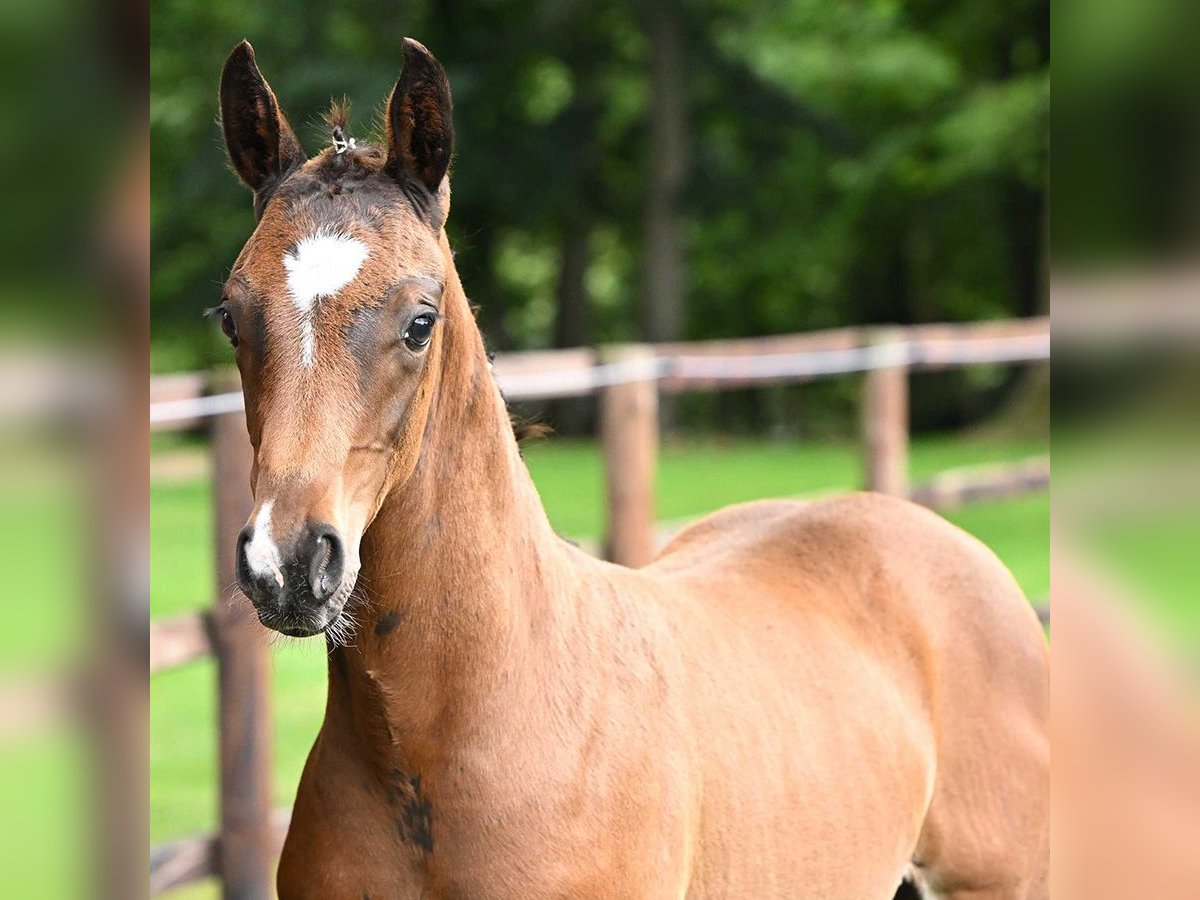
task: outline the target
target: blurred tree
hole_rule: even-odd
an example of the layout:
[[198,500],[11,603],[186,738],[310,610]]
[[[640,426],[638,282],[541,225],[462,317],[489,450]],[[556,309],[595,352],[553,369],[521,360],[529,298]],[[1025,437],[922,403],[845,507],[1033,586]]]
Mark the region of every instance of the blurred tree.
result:
[[[1009,3],[981,0],[957,4],[876,2],[831,4],[820,0],[796,0],[785,7],[730,5],[710,32],[718,49],[796,105],[791,109],[763,98],[763,115],[794,123],[791,134],[777,124],[772,129],[787,145],[764,154],[747,189],[762,196],[762,206],[791,226],[776,232],[771,219],[754,236],[730,223],[728,251],[703,254],[713,260],[752,240],[761,263],[770,267],[762,289],[776,295],[760,306],[752,330],[816,327],[843,322],[904,322],[1025,315],[1044,309],[1045,182],[1049,93],[1048,6],[1038,0]],[[916,393],[918,401],[934,400],[943,406],[914,408],[917,421],[948,425],[980,413],[978,373],[962,372],[956,390]],[[738,308],[733,297],[720,296],[725,273],[696,293],[728,310]],[[809,212],[802,220],[786,207],[798,202]],[[718,127],[729,127],[718,112]],[[792,279],[779,277],[790,266]]]
[[684,41],[682,15],[674,0],[654,0],[645,12],[649,51],[650,102],[648,111],[649,149],[645,188],[642,297],[643,335],[646,340],[656,342],[679,340],[682,334],[686,279],[680,205],[689,155],[686,117],[688,102],[685,74]]
[[[624,340],[747,335],[867,322],[905,322],[1024,315],[1044,309],[1049,27],[1047,0],[966,0],[949,6],[929,0],[787,0],[659,0],[641,7],[610,0],[420,0],[402,7],[373,0],[327,5],[304,0],[254,7],[228,0],[164,0],[152,20],[151,92],[154,368],[192,367],[223,358],[224,346],[199,320],[254,222],[247,196],[227,171],[214,119],[217,77],[226,53],[244,35],[255,43],[260,63],[311,152],[326,141],[319,118],[331,95],[357,99],[356,133],[365,137],[398,73],[400,36],[416,35],[444,61],[454,87],[458,141],[450,231],[460,269],[491,345],[503,349]],[[995,406],[1009,382],[997,372],[940,376],[937,403],[913,409],[918,424],[947,425],[977,417]],[[762,428],[794,407],[758,392],[687,401],[692,418],[722,409],[722,421]],[[805,420],[843,416],[847,403],[833,388],[806,392]],[[586,426],[587,412],[560,405],[551,414],[565,425]]]

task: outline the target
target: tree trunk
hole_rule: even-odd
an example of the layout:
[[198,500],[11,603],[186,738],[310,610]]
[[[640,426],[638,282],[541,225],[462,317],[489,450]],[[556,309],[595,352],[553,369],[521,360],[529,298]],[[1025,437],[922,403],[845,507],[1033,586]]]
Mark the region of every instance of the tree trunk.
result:
[[584,212],[567,222],[562,237],[557,297],[558,303],[555,323],[554,346],[563,348],[588,345],[592,340],[589,302],[585,281],[589,259],[590,217]]
[[[682,226],[679,203],[687,168],[686,108],[682,24],[678,10],[669,0],[663,0],[650,11],[647,29],[650,47],[650,152],[644,213],[642,322],[644,339],[648,342],[672,341],[682,338],[686,286]],[[669,403],[659,406],[664,425],[671,420]]]
[[[1049,219],[1045,188],[1034,188],[1021,182],[1014,182],[1006,186],[1005,208],[1010,260],[1011,282],[1016,293],[1016,312],[1022,316],[1036,316],[1049,314],[1049,286],[1048,241]],[[1050,363],[1044,362],[1027,366],[1019,375],[999,410],[976,432],[984,437],[1007,438],[1048,438],[1050,431],[1051,380]]]
[[[1015,314],[1022,316],[1049,315],[1049,165],[1044,163],[1045,176],[1041,184],[1031,185],[1013,174],[1001,187],[1009,260],[1010,283],[1015,294]],[[982,436],[1002,439],[1015,437],[1048,438],[1050,433],[1051,375],[1050,362],[1042,362],[1024,367],[997,413],[975,431]],[[1046,2],[1037,9],[1038,22],[1033,34],[1042,59],[1049,60],[1051,43],[1050,6]],[[1012,76],[1012,44],[1018,38],[1014,35],[1000,42],[995,49],[996,77],[1003,80]]]
[[467,236],[464,241],[467,251],[456,257],[456,263],[462,283],[466,286],[472,304],[478,306],[478,321],[489,351],[506,351],[514,346],[505,323],[507,308],[507,295],[495,275],[495,244],[496,232],[493,225],[477,223],[464,215],[460,220],[458,232]]
[[[585,346],[592,343],[590,304],[586,286],[586,277],[589,260],[590,217],[586,211],[582,211],[566,223],[562,233],[554,340],[554,346],[562,348]],[[561,434],[581,434],[590,430],[592,415],[592,404],[585,399],[568,398],[554,401],[550,407],[549,418],[554,430]]]

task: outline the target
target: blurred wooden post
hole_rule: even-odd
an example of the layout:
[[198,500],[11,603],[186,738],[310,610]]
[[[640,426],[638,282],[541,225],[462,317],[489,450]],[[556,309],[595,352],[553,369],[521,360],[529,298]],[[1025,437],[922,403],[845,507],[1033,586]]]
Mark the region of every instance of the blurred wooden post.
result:
[[[273,896],[270,809],[270,770],[269,659],[265,633],[257,623],[251,604],[234,586],[234,556],[237,536],[253,508],[249,481],[252,455],[243,412],[214,416],[211,429],[215,520],[217,598],[213,610],[214,643],[218,666],[219,776],[220,823],[219,868],[225,900],[264,900]],[[213,378],[214,393],[241,389],[236,376]]]
[[601,398],[600,423],[607,487],[607,555],[610,560],[631,567],[641,566],[652,559],[656,550],[655,519],[655,472],[659,438],[658,429],[658,389],[653,370],[655,356],[652,348],[639,345],[610,347],[603,358],[605,363],[644,367],[646,378],[612,385],[604,389]]
[[861,430],[863,442],[866,490],[907,497],[908,487],[909,402],[908,393],[908,367],[903,355],[904,330],[896,328],[870,331],[865,345],[886,353],[893,352],[882,348],[889,345],[895,347],[896,363],[869,369],[865,374],[861,407]]

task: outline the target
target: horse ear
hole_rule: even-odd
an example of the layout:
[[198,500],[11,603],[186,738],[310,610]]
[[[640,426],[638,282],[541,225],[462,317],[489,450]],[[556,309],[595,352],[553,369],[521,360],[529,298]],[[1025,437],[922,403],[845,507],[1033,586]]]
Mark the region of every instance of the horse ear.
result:
[[243,40],[232,52],[226,62],[221,76],[220,91],[221,120],[227,149],[232,165],[243,182],[256,193],[256,207],[260,207],[263,192],[276,184],[280,176],[307,159],[303,149],[279,107],[274,94],[257,67],[253,49],[248,41]]
[[454,142],[450,86],[442,66],[422,44],[410,38],[404,38],[404,68],[388,102],[387,125],[387,158],[386,169],[395,179],[407,175],[416,179],[432,193],[438,196],[440,186],[450,164]]

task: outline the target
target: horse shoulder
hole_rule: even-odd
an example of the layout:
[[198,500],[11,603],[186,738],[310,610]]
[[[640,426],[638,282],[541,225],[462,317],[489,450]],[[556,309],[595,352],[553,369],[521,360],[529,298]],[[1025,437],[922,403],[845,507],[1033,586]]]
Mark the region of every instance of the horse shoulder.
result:
[[784,609],[794,628],[810,632],[818,622],[831,627],[864,654],[909,669],[916,666],[927,697],[964,678],[974,683],[1003,683],[1022,707],[1040,707],[1044,700],[1049,651],[1033,608],[1002,562],[983,543],[924,507],[890,496],[862,493],[803,503],[782,501],[744,504],[716,512],[682,532],[646,570],[685,585],[691,601],[709,608],[720,621],[777,618]]

